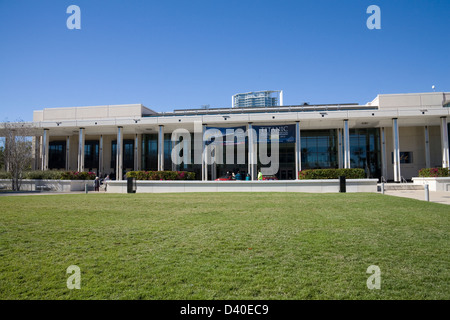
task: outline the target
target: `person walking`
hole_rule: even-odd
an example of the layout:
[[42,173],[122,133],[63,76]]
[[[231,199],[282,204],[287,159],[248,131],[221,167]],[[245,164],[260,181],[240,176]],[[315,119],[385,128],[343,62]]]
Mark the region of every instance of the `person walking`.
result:
[[105,192],[107,191],[107,187],[110,180],[111,180],[109,176],[110,175],[107,175],[104,180],[104,186]]
[[100,186],[100,181],[98,176],[97,176],[94,181],[94,191],[97,191],[98,193]]
[[258,173],[258,180],[261,181],[263,180],[263,176],[260,170]]

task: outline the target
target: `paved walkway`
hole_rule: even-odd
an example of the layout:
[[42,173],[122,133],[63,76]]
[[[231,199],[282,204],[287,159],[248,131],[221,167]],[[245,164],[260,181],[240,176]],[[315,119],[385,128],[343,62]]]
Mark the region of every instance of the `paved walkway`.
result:
[[[40,191],[36,192],[31,191],[29,192],[23,191],[25,192],[0,192],[0,196],[21,196],[40,195],[53,195],[72,194],[81,194],[85,193],[84,191],[82,192],[75,191],[69,192],[38,192]],[[95,192],[98,193],[106,193],[104,192]]]
[[[411,198],[425,201],[425,191],[423,190],[388,190],[384,192],[386,193],[384,194],[388,195]],[[430,190],[429,195],[430,202],[440,203],[450,205],[450,192],[442,191],[431,191]]]

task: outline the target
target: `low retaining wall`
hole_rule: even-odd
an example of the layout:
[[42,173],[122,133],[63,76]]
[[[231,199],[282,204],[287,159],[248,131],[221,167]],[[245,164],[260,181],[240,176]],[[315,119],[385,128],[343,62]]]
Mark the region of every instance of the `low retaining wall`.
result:
[[[329,180],[301,180],[297,181],[293,180],[265,181],[136,181],[137,193],[168,193],[191,192],[297,192],[320,193],[335,193],[339,192],[339,179],[331,179]],[[377,179],[348,179],[346,182],[346,191],[351,193],[358,192],[377,192]],[[127,181],[109,181],[107,189],[107,193],[127,193]]]
[[412,179],[413,183],[419,185],[423,185],[428,184],[429,186],[429,190],[432,191],[450,191],[450,177],[415,177],[413,178]]
[[[85,184],[88,184],[89,190],[93,189],[93,180],[49,180],[27,179],[23,179],[20,190],[23,191],[37,191],[41,190],[46,191],[67,192],[74,191],[85,191]],[[7,179],[0,179],[0,189],[7,189],[11,190],[11,180]]]

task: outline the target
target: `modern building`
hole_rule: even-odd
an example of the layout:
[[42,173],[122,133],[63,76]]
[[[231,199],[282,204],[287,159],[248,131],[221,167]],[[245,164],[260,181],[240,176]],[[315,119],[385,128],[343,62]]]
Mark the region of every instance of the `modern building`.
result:
[[[418,176],[419,169],[427,167],[449,167],[449,142],[450,92],[396,94],[381,94],[365,105],[353,104],[301,105],[266,107],[249,107],[175,110],[169,113],[158,113],[139,104],[45,109],[35,112],[32,125],[36,128],[33,140],[34,170],[59,169],[86,171],[93,171],[100,175],[111,174],[119,181],[128,170],[183,170],[196,172],[197,180],[211,180],[233,170],[250,173],[255,180],[257,171],[264,166],[257,157],[257,151],[261,146],[258,136],[250,133],[263,127],[280,131],[278,179],[296,179],[298,170],[320,168],[364,168],[368,177],[400,182]],[[234,150],[245,150],[243,160],[209,165],[205,159],[206,143],[202,134],[210,127],[223,131],[229,128],[240,129],[247,134],[244,140],[232,142]],[[172,141],[172,133],[178,128],[189,134],[182,139],[187,143],[200,132],[200,160],[194,162],[195,144],[191,145],[192,152],[188,160],[176,165],[172,160],[173,146],[181,140]],[[236,160],[236,152],[231,160]]]
[[282,89],[277,91],[261,91],[255,92],[239,93],[232,96],[232,108],[241,108],[264,107],[268,107],[283,106],[283,93]]

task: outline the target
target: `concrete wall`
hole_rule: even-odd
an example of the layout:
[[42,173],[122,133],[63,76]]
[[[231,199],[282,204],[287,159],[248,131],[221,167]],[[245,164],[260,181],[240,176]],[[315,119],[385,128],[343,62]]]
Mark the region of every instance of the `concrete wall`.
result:
[[132,104],[128,105],[110,105],[100,106],[80,107],[58,108],[52,108],[36,111],[34,110],[33,121],[45,121],[68,120],[104,119],[113,118],[140,118],[143,113],[148,114],[155,113],[152,111],[144,107],[140,104]]
[[413,179],[413,183],[419,185],[424,185],[428,184],[429,186],[429,191],[450,191],[450,177],[427,178],[423,178],[417,177]]
[[[137,181],[137,193],[167,193],[190,192],[296,192],[319,193],[335,193],[339,192],[339,180],[334,179],[328,180],[312,180],[290,181]],[[377,192],[377,179],[350,179],[345,182],[347,182],[346,191],[351,193],[356,192]],[[112,181],[108,183],[107,193],[127,193],[127,181]]]
[[[81,191],[85,190],[85,184],[87,184],[89,190],[93,190],[93,180],[45,180],[23,179],[20,191],[36,191],[41,190],[40,187],[44,187],[43,191],[67,192],[74,191]],[[0,188],[12,190],[11,184],[11,180],[7,179],[0,179]]]
[[418,109],[425,108],[423,109],[436,108],[442,108],[443,104],[447,98],[448,94],[440,92],[431,92],[429,93],[400,94],[382,94],[378,96],[378,100],[377,102],[381,110],[382,109],[395,109],[399,108]]

